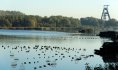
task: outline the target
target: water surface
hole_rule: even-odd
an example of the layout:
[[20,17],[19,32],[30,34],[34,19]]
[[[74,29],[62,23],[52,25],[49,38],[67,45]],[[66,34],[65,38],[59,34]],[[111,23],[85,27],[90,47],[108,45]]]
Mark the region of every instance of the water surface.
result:
[[3,70],[85,70],[85,66],[89,64],[92,67],[99,65],[104,63],[101,57],[94,54],[94,49],[98,49],[102,46],[103,42],[103,41],[100,37],[96,36],[86,36],[74,35],[69,33],[61,32],[40,31],[20,30],[0,30],[0,69]]

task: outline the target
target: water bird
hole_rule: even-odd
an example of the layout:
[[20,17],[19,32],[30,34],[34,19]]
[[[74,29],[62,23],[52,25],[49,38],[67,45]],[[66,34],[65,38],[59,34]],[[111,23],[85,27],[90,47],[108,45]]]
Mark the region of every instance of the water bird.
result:
[[52,62],[50,60],[46,60],[46,62]]
[[64,55],[62,52],[61,55]]
[[28,63],[31,64],[31,62]]
[[94,55],[89,55],[90,57],[94,57]]
[[3,44],[2,47],[4,47]]
[[4,49],[6,49],[5,46]]
[[81,60],[81,57],[75,59],[76,61]]
[[26,62],[23,63],[26,64]]
[[39,66],[39,68],[42,68],[42,66]]
[[39,53],[38,55],[40,55]]
[[29,50],[26,51],[27,53],[31,51]]
[[83,49],[83,51],[86,51],[86,49]]
[[53,62],[49,65],[52,66],[56,66],[58,64],[55,62]]
[[62,57],[65,58],[65,56]]
[[59,54],[54,54],[57,55]]
[[20,60],[17,58],[13,59],[16,60]]
[[71,58],[74,59],[74,57]]
[[43,67],[46,67],[46,65],[43,65]]
[[51,64],[52,63],[48,63],[46,64],[50,66]]
[[30,49],[29,45],[28,48],[29,49]]
[[10,54],[11,57],[15,56],[13,55],[15,54]]
[[36,62],[39,63],[39,61]]
[[17,64],[15,63],[14,63],[10,65],[14,68],[16,68]]
[[18,66],[16,65],[18,64],[15,63],[11,64],[11,66]]
[[37,67],[34,67],[34,69],[37,69]]
[[55,59],[56,62],[58,59]]

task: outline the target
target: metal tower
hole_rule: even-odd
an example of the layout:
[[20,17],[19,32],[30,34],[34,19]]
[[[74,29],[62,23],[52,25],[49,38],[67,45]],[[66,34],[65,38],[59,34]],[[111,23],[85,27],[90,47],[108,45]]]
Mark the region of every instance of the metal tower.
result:
[[102,21],[107,21],[111,19],[109,14],[108,7],[110,5],[104,5],[104,6],[101,18]]

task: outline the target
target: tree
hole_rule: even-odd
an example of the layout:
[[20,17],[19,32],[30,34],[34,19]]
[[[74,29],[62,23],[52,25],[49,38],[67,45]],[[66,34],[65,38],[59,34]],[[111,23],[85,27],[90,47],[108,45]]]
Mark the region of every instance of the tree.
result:
[[87,17],[85,18],[81,18],[80,20],[82,25],[95,26],[99,26],[99,23],[97,19],[92,17]]
[[106,20],[105,27],[117,27],[118,25],[118,21],[115,19],[111,19],[107,21]]
[[0,19],[0,27],[11,27],[12,26],[8,20],[6,19]]
[[35,17],[30,16],[26,16],[21,22],[21,26],[26,27],[36,27],[37,22],[35,18]]

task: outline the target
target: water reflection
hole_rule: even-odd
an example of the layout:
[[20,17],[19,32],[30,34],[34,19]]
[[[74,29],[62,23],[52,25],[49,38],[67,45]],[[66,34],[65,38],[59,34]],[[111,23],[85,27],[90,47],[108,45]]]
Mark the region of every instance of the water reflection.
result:
[[[95,55],[94,54],[94,48],[99,48],[100,44],[101,46],[101,39],[100,41],[99,37],[89,36],[73,36],[67,35],[69,36],[50,36],[26,37],[16,36],[14,37],[4,36],[0,38],[0,42],[1,46],[0,47],[1,53],[4,53],[5,56],[3,57],[7,59],[4,59],[0,58],[1,61],[2,59],[4,63],[5,60],[9,60],[9,64],[5,64],[7,65],[3,67],[9,66],[11,67],[6,68],[2,68],[2,70],[37,70],[72,70],[72,69],[77,70],[84,70],[85,68],[86,63],[91,63],[91,65],[95,65],[100,62],[102,63],[100,58]],[[96,64],[94,61],[92,60],[96,60]],[[97,58],[98,60],[95,59]],[[1,63],[0,65],[2,65]]]

